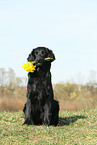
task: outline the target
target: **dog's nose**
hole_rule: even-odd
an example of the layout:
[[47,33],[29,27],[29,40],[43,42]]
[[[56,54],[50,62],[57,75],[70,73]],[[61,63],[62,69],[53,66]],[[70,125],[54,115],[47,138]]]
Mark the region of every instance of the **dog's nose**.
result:
[[37,59],[38,62],[42,61],[42,59],[43,58],[39,57]]
[[40,58],[37,58],[37,61],[40,61]]

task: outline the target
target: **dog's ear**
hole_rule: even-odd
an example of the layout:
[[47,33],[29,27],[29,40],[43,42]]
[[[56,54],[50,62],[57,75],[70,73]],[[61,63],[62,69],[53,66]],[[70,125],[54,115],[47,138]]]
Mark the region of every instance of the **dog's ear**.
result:
[[52,50],[47,49],[47,58],[51,58],[50,62],[51,61],[52,63],[55,59],[55,56]]
[[31,61],[29,62],[34,61],[34,48],[33,50],[29,55],[27,59],[27,61]]

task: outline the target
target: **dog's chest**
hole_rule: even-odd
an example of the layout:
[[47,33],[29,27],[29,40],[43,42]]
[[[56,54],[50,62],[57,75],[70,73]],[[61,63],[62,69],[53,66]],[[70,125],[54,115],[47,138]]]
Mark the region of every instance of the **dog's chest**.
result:
[[29,80],[28,85],[31,89],[31,93],[32,95],[30,96],[34,96],[33,97],[38,99],[38,97],[41,98],[45,98],[46,97],[47,99],[50,91],[51,80],[49,79],[51,79],[50,74],[51,73],[44,75],[39,76],[41,75],[35,76],[29,76]]

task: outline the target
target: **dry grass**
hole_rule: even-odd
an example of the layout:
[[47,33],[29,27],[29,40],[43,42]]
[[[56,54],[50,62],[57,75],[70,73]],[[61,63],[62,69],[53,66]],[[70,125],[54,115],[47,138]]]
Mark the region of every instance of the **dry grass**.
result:
[[[59,84],[54,87],[54,93],[55,99],[59,101],[60,106],[60,110],[77,110],[75,111],[88,108],[89,109],[95,108],[97,105],[97,88],[91,88],[96,90],[92,90],[93,94],[88,91],[86,91],[86,87],[82,88],[82,90],[79,90],[77,85],[72,84],[62,85],[64,84]],[[5,87],[0,87],[0,111],[18,111],[22,110],[24,105],[26,101],[26,87],[13,86],[7,86]]]
[[23,109],[24,104],[26,101],[26,87],[16,87],[16,86],[12,88],[8,87],[4,87],[4,89],[2,95],[0,95],[0,111],[19,111]]
[[96,107],[97,105],[97,98],[93,99],[95,100],[92,100],[88,101],[90,100],[84,101],[86,100],[82,101],[76,101],[72,100],[74,101],[70,100],[65,101],[63,100],[59,100],[60,105],[60,109],[61,111],[66,110],[70,111],[69,110],[75,111],[85,109],[92,109]]
[[0,105],[0,110],[3,111],[18,111],[22,110],[24,105],[24,101],[12,98],[8,99],[9,98],[5,98],[1,100]]

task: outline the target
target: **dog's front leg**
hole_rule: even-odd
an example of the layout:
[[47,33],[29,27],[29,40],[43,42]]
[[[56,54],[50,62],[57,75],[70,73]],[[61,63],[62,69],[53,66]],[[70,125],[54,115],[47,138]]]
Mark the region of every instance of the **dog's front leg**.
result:
[[43,123],[47,125],[50,125],[51,117],[51,113],[50,109],[51,111],[50,107],[51,108],[49,103],[46,103],[44,107],[44,118]]

